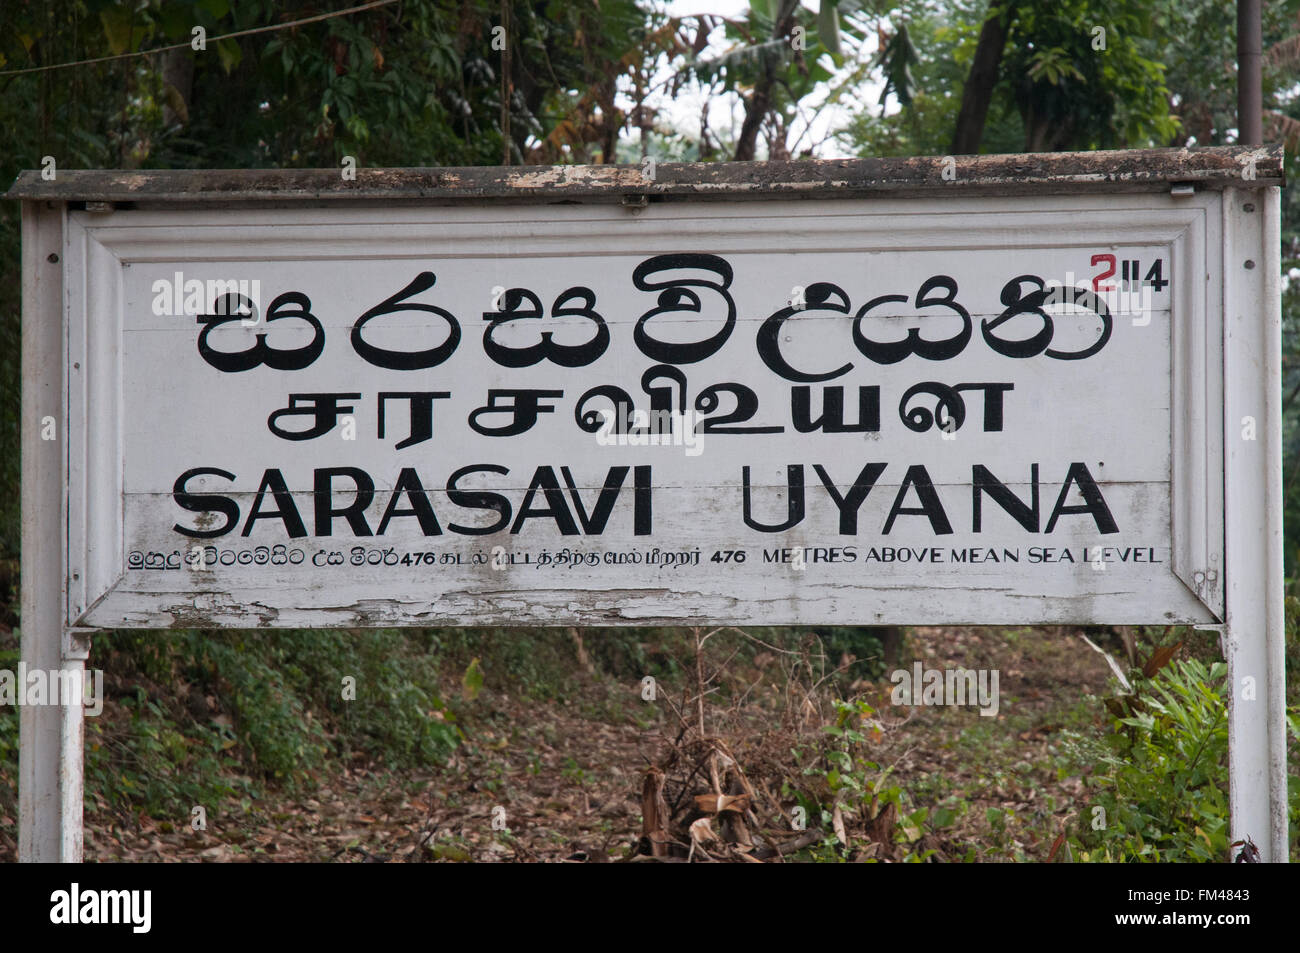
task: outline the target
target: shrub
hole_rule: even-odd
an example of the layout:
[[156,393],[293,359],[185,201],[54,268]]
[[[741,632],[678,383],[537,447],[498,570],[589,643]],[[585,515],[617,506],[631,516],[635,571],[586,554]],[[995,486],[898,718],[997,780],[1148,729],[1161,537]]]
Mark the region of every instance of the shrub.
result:
[[1109,751],[1101,758],[1105,771],[1091,780],[1103,790],[1100,797],[1079,820],[1080,833],[1075,842],[1081,860],[1138,862],[1222,862],[1228,858],[1229,806],[1227,784],[1228,726],[1225,697],[1226,665],[1188,659],[1162,669],[1153,679],[1139,683],[1137,695],[1128,697],[1113,719]]

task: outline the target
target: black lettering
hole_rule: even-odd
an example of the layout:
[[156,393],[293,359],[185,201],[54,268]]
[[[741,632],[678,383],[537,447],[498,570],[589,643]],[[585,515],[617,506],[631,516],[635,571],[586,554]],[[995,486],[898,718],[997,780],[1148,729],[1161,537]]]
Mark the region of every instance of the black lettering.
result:
[[721,394],[731,394],[737,403],[732,413],[701,421],[700,427],[703,433],[772,433],[784,431],[783,426],[761,426],[749,427],[727,426],[752,419],[757,412],[759,404],[757,394],[744,384],[729,382],[708,386],[696,397],[695,406],[701,414],[713,414],[721,407]]
[[805,514],[805,495],[803,465],[787,465],[787,521],[780,524],[767,525],[759,523],[751,517],[751,487],[750,478],[751,468],[747,466],[742,467],[743,501],[743,519],[746,525],[757,531],[774,533],[788,530],[802,521]]
[[[442,532],[425,490],[414,468],[407,467],[402,469],[396,482],[389,501],[377,530],[377,535],[383,536],[390,520],[396,517],[415,516],[419,522],[424,536],[440,536]],[[411,504],[410,508],[398,509],[397,505],[402,493],[406,494]]]
[[1001,482],[983,465],[974,465],[972,472],[973,515],[972,524],[973,532],[982,532],[982,495],[986,493],[1028,532],[1038,533],[1040,514],[1039,481],[1039,464],[1031,464],[1031,503],[1027,506],[1005,485]]
[[858,510],[886,467],[885,463],[867,463],[862,469],[847,493],[841,496],[833,481],[821,464],[813,465],[815,470],[839,511],[839,532],[843,535],[856,535]]
[[[299,319],[307,322],[314,330],[313,340],[302,347],[293,349],[274,349],[266,343],[267,331],[260,331],[255,334],[256,343],[251,347],[239,352],[218,351],[210,346],[208,338],[213,329],[231,322],[244,320],[249,312],[231,314],[232,310],[226,302],[232,297],[247,302],[242,295],[224,295],[216,308],[217,314],[196,316],[196,323],[205,326],[198,339],[198,350],[203,359],[212,366],[223,372],[236,373],[252,369],[262,365],[278,370],[300,370],[312,364],[324,350],[325,332],[319,321],[310,311],[310,299],[302,292],[285,292],[273,300],[265,315],[265,324],[280,320]],[[296,310],[290,310],[289,305],[296,305]]]
[[[430,368],[439,365],[448,359],[458,346],[461,334],[460,324],[450,312],[432,305],[420,303],[404,303],[406,299],[431,288],[436,282],[436,276],[431,272],[426,271],[421,273],[403,289],[360,316],[352,328],[351,343],[357,354],[372,365],[397,370],[410,370]],[[388,350],[368,343],[363,338],[362,329],[371,319],[405,311],[421,311],[437,315],[448,324],[448,335],[444,342],[426,350],[412,352]]]
[[853,369],[853,363],[847,363],[834,370],[821,373],[800,371],[786,361],[780,349],[780,332],[785,321],[797,313],[814,310],[823,310],[845,315],[850,313],[849,297],[842,289],[832,283],[818,282],[806,287],[804,304],[788,306],[774,313],[766,319],[760,327],[756,340],[758,354],[768,368],[787,380],[808,383],[828,380],[841,376]]
[[[318,469],[314,471],[315,523],[315,536],[332,536],[333,520],[337,517],[345,517],[355,536],[371,536],[372,532],[365,519],[364,511],[374,499],[374,483],[365,471],[352,467]],[[335,475],[352,479],[356,487],[353,501],[340,509],[334,509],[332,497],[332,482]]]
[[[570,512],[552,467],[542,466],[537,468],[510,531],[514,535],[520,531],[525,521],[530,518],[549,517],[553,519],[562,535],[578,535],[579,531]],[[543,491],[548,505],[543,508],[534,508],[533,503],[538,489]]]
[[[563,398],[563,390],[505,389],[489,389],[488,404],[471,412],[468,422],[475,431],[486,436],[502,437],[516,435],[532,428],[541,413],[554,413],[554,406],[541,404],[541,399]],[[507,422],[495,427],[480,423],[480,417],[508,416]]]
[[190,529],[175,523],[173,530],[187,537],[203,539],[219,537],[227,533],[238,523],[240,512],[237,502],[232,498],[217,494],[188,492],[187,486],[188,480],[201,475],[215,475],[231,481],[236,479],[234,474],[220,469],[199,467],[187,470],[178,477],[173,486],[173,500],[182,508],[196,513],[220,512],[227,518],[224,526],[212,529]]
[[386,435],[385,413],[387,400],[407,399],[410,428],[409,435],[395,445],[394,449],[402,449],[422,442],[431,438],[433,430],[432,416],[434,400],[451,397],[450,392],[420,392],[392,391],[378,393],[377,437],[383,439]]
[[[533,291],[523,288],[510,288],[504,294],[504,309],[498,312],[485,312],[482,317],[490,323],[483,336],[483,349],[490,359],[501,366],[515,368],[532,366],[546,359],[565,367],[580,367],[592,363],[604,353],[610,341],[609,330],[602,316],[594,311],[595,295],[591,288],[573,287],[559,295],[552,306],[553,317],[584,317],[596,324],[596,331],[587,342],[579,345],[561,345],[553,341],[553,332],[548,330],[539,332],[540,342],[521,348],[507,347],[494,339],[495,330],[508,323],[523,319],[542,319],[544,315],[540,300]],[[583,303],[580,307],[569,305],[576,299]],[[530,307],[520,307],[526,299]]]
[[484,527],[473,527],[449,523],[449,531],[465,535],[488,535],[502,530],[509,524],[512,513],[512,505],[507,497],[496,492],[461,490],[458,486],[459,481],[468,474],[476,472],[489,472],[504,476],[511,472],[506,467],[490,464],[478,464],[460,468],[449,477],[446,486],[447,495],[453,504],[465,508],[497,511],[499,519],[491,525]]
[[572,501],[584,534],[600,535],[605,527],[630,468],[626,466],[614,467],[610,469],[590,517],[588,516],[569,467],[561,466],[561,473],[568,487]]
[[[241,535],[245,537],[250,536],[254,523],[259,519],[280,518],[290,538],[299,538],[307,536],[307,532],[280,469],[266,469]],[[263,513],[261,509],[265,494],[270,489],[277,505],[277,510]]]
[[[1098,487],[1084,463],[1073,462],[1070,466],[1054,508],[1045,529],[1046,534],[1052,532],[1059,517],[1063,515],[1080,514],[1091,514],[1099,531],[1102,535],[1120,532]],[[1081,505],[1065,506],[1071,484],[1077,486],[1085,502]]]
[[652,500],[651,465],[639,465],[634,468],[634,535],[641,536],[652,535]]
[[[880,304],[906,302],[906,295],[884,295],[873,299],[859,311],[854,321],[852,332],[854,343],[864,356],[876,363],[885,365],[900,362],[912,354],[924,359],[936,361],[947,360],[960,354],[970,340],[973,326],[969,312],[956,301],[957,282],[947,275],[937,275],[926,280],[917,292],[915,304],[918,309],[941,306],[961,317],[963,328],[950,338],[933,341],[922,339],[918,328],[909,328],[904,340],[892,342],[878,342],[866,337],[862,330],[863,320]],[[942,296],[930,296],[935,289],[942,289]]]
[[879,432],[880,426],[879,386],[858,386],[858,423],[845,423],[844,388],[838,385],[822,388],[822,413],[816,421],[811,419],[811,388],[807,386],[798,386],[791,389],[791,405],[793,426],[800,434],[819,430],[824,433]]
[[[925,515],[930,521],[933,532],[937,535],[949,535],[953,532],[932,481],[924,466],[914,465],[908,468],[884,526],[883,534],[889,534],[895,519],[898,515]],[[910,486],[915,488],[921,507],[910,507],[901,506]]]
[[[642,292],[661,289],[656,306],[639,317],[634,329],[634,341],[643,354],[655,361],[671,364],[688,364],[704,360],[718,351],[728,339],[736,322],[736,304],[728,292],[733,276],[732,266],[721,257],[707,254],[666,254],[652,257],[639,264],[633,274],[633,285]],[[726,316],[722,327],[718,332],[702,341],[680,343],[664,341],[651,336],[647,325],[657,315],[684,312],[703,315],[704,310],[700,296],[690,289],[694,287],[707,288],[717,292],[726,304]],[[646,280],[649,276],[678,269],[698,269],[716,274],[719,280],[679,277],[653,281]]]
[[[340,401],[361,399],[361,393],[318,393],[314,394],[290,394],[288,407],[275,410],[268,418],[268,429],[277,436],[287,440],[298,441],[313,439],[325,434],[334,428],[340,415],[351,414],[355,408],[350,404],[341,404]],[[283,417],[313,417],[310,425],[306,430],[298,431],[284,429],[279,423]]]

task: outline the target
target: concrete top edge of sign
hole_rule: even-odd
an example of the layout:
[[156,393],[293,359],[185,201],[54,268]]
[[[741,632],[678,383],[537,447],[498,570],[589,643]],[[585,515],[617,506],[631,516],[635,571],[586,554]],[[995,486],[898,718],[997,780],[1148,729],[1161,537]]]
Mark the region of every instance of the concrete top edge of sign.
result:
[[37,169],[22,172],[4,198],[63,202],[160,203],[330,202],[339,200],[516,201],[737,198],[742,197],[824,197],[849,194],[927,194],[948,191],[989,194],[1138,192],[1164,190],[1177,183],[1212,189],[1269,187],[1284,184],[1282,145],[1234,146],[1169,149],[931,157],[696,163],[657,162],[653,170],[639,165],[460,167],[355,169],[355,179],[343,179],[340,169],[144,170],[57,170],[55,180],[45,180]]

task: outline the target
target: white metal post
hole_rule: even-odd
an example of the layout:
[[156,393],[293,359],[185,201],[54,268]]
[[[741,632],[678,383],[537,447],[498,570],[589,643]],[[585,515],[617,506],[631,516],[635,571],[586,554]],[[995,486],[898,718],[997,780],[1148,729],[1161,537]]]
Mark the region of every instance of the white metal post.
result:
[[1228,697],[1230,760],[1231,837],[1234,842],[1248,838],[1259,848],[1261,861],[1284,862],[1288,859],[1284,645],[1282,497],[1281,478],[1281,321],[1279,283],[1280,189],[1272,187],[1260,190],[1230,189],[1224,191],[1224,370],[1225,378],[1226,622],[1221,639],[1231,685]]
[[[22,515],[21,613],[21,658],[28,672],[39,669],[50,678],[52,694],[55,672],[65,673],[60,685],[82,685],[84,653],[72,648],[65,613],[64,549],[66,542],[65,508],[68,438],[64,370],[63,260],[64,205],[29,201],[23,207],[22,262],[23,286],[22,341],[21,501]],[[66,703],[20,706],[19,799],[19,860],[30,862],[78,862],[82,859],[83,709],[80,698],[60,700]]]

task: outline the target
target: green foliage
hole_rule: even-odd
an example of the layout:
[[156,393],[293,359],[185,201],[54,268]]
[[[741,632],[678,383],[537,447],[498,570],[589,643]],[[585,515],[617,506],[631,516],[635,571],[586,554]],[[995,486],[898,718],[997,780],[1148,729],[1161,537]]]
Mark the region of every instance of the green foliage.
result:
[[[1284,641],[1285,661],[1285,667],[1289,673],[1300,673],[1300,599],[1293,595],[1287,595],[1284,603],[1285,623],[1285,637]],[[1288,692],[1288,702],[1294,701],[1296,693]]]
[[[445,759],[460,739],[453,715],[438,695],[437,633],[418,631],[368,630],[310,630],[275,634],[191,634],[187,658],[196,660],[198,676],[233,685],[238,714],[235,724],[247,726],[243,734],[259,763],[278,776],[292,777],[296,758],[311,757],[323,736],[312,723],[311,710],[334,721],[334,751],[342,755],[356,748],[395,767]],[[355,678],[356,702],[345,699],[342,678]],[[266,680],[274,689],[256,687],[257,680]],[[279,730],[294,740],[279,740]]]
[[[195,804],[211,806],[236,795],[255,795],[267,781],[288,789],[313,787],[318,775],[339,761],[360,755],[396,768],[443,761],[462,738],[454,714],[438,696],[435,637],[422,632],[364,631],[130,633],[96,641],[96,659],[106,670],[106,716],[87,720],[87,794],[111,807],[133,805],[160,816],[174,816]],[[344,698],[344,677],[355,679],[355,701]],[[246,774],[230,773],[232,755],[245,766]]]
[[[1284,283],[1282,298],[1282,343],[1283,365],[1281,386],[1283,397],[1283,421],[1282,430],[1284,471],[1284,552],[1289,591],[1296,591],[1296,581],[1300,574],[1300,281],[1290,277]],[[1283,276],[1300,276],[1300,190],[1291,188],[1283,190],[1281,200],[1282,222],[1282,255],[1281,268]],[[1287,155],[1286,170],[1288,178],[1298,173],[1294,154]]]
[[[809,827],[820,826],[828,835],[806,852],[810,859],[820,862],[841,862],[847,859],[846,850],[867,845],[868,837],[854,835],[869,824],[885,831],[903,862],[925,862],[935,851],[919,846],[930,822],[930,811],[927,807],[912,808],[910,797],[900,785],[892,782],[892,768],[884,768],[871,757],[871,743],[880,739],[881,729],[872,707],[863,699],[836,702],[836,721],[823,727],[823,743],[791,752],[797,763],[802,764],[803,785],[784,784],[783,793],[804,810]],[[833,831],[835,812],[839,811],[849,843],[842,845]],[[946,814],[939,820],[951,823]],[[893,828],[886,820],[894,817]]]
[[467,698],[471,700],[475,699],[482,688],[484,680],[479,658],[475,657],[466,670],[462,680],[462,684]]
[[238,743],[228,727],[213,724],[200,728],[178,726],[160,702],[152,700],[142,688],[117,702],[127,714],[126,720],[107,723],[98,719],[86,719],[85,785],[88,799],[115,809],[139,808],[155,816],[186,816],[193,805],[202,805],[211,810],[227,798],[255,793],[255,784],[246,776],[231,776],[223,767],[222,758]]
[[[1177,119],[1172,113],[1163,62],[1188,34],[1156,30],[1151,5],[1128,0],[1025,0],[1015,5],[982,140],[984,153],[1134,147],[1167,145],[1178,131]],[[902,110],[878,117],[860,109],[839,137],[862,155],[944,154],[950,146],[964,86],[974,57],[980,29],[992,5],[961,0],[943,0],[937,3],[896,3],[902,25],[869,66],[884,69],[885,93],[896,91]],[[901,62],[912,68],[916,92],[910,95]],[[1155,13],[1165,15],[1163,5]]]
[[1003,90],[1010,95],[1025,124],[1026,151],[1136,147],[1166,144],[1176,132],[1176,121],[1170,116],[1169,93],[1164,84],[1164,67],[1144,39],[1150,35],[1150,18],[1146,5],[1126,0],[1055,0],[1045,3],[1021,3],[1016,11],[1003,60]]
[[[913,84],[910,101],[906,108],[892,112],[868,108],[864,102],[854,109],[852,118],[836,136],[841,144],[861,156],[945,155],[950,143],[960,102],[959,91],[965,79],[978,31],[978,24],[923,6],[908,11],[907,34],[914,57],[909,63]],[[844,82],[849,86],[868,81],[876,61],[873,57],[865,69],[855,70]],[[986,128],[986,141],[992,134],[992,124]],[[851,107],[851,99],[843,103]]]
[[[1100,787],[1100,795],[1080,819],[1077,846],[1080,860],[1140,862],[1222,862],[1228,858],[1227,725],[1225,694],[1226,665],[1220,662],[1209,665],[1189,658],[1162,669],[1155,678],[1140,685],[1138,692],[1114,719],[1109,739],[1112,750],[1101,760],[1104,771],[1091,780]],[[1105,810],[1105,828],[1093,831],[1091,806]]]
[[[92,166],[138,165],[164,167],[338,166],[341,156],[352,155],[360,166],[491,164],[502,159],[500,48],[494,45],[493,29],[503,24],[498,0],[420,0],[235,39],[217,40],[223,34],[271,27],[322,12],[308,1],[144,0],[127,4],[53,2],[41,11],[8,4],[0,10],[0,62],[15,68],[191,42],[191,30],[202,26],[210,40],[207,50],[181,49],[157,56],[0,80],[10,86],[7,108],[28,121],[19,148],[34,139],[66,169],[77,166],[78,151],[98,154]],[[608,0],[602,4],[512,3],[505,38],[512,61],[511,136],[515,162],[524,159],[564,118],[563,102],[573,89],[585,90],[609,82],[610,65],[634,61],[646,19],[633,0]],[[19,167],[35,168],[39,155],[27,154]],[[32,125],[33,105],[42,118]]]
[[[1231,141],[1236,126],[1236,20],[1233,5],[1213,0],[1165,0],[1152,6],[1147,44],[1155,51],[1150,54],[1166,64],[1166,82],[1182,129],[1174,144],[1220,145]],[[1285,280],[1282,298],[1284,505],[1285,557],[1290,590],[1300,572],[1300,401],[1300,283]],[[1300,0],[1282,0],[1262,5],[1263,77],[1266,140],[1280,139],[1287,129],[1271,125],[1274,114],[1294,121],[1300,118],[1300,98],[1295,87],[1297,22]],[[1288,188],[1281,192],[1281,272],[1286,277],[1300,268],[1300,190]],[[1294,137],[1285,161],[1288,182],[1296,178]]]
[[907,24],[903,22],[871,61],[872,67],[882,67],[885,80],[879,102],[882,107],[892,93],[904,109],[910,106],[917,90],[917,85],[911,69],[919,62],[919,57],[911,39]]
[[884,646],[878,630],[869,627],[831,627],[819,631],[826,652],[832,665],[838,666],[846,655],[853,661],[852,667],[844,675],[850,682],[856,679],[877,679],[885,675]]
[[[856,15],[864,4],[855,0],[823,0],[820,11],[812,11],[795,0],[775,0],[751,4],[747,17],[724,21],[728,48],[724,53],[689,57],[683,68],[683,77],[689,76],[706,87],[740,95],[752,121],[755,109],[769,120],[780,133],[768,138],[774,149],[786,148],[784,131],[789,128],[802,102],[820,84],[833,80],[833,70],[844,64],[843,40],[863,41],[866,30],[866,19]],[[905,42],[884,59],[904,95],[911,89],[909,48]]]
[[[14,808],[17,777],[19,726],[18,711],[16,706],[0,706],[0,810],[9,813]],[[0,639],[0,669],[16,670],[19,659],[16,642],[11,649],[4,639]]]

